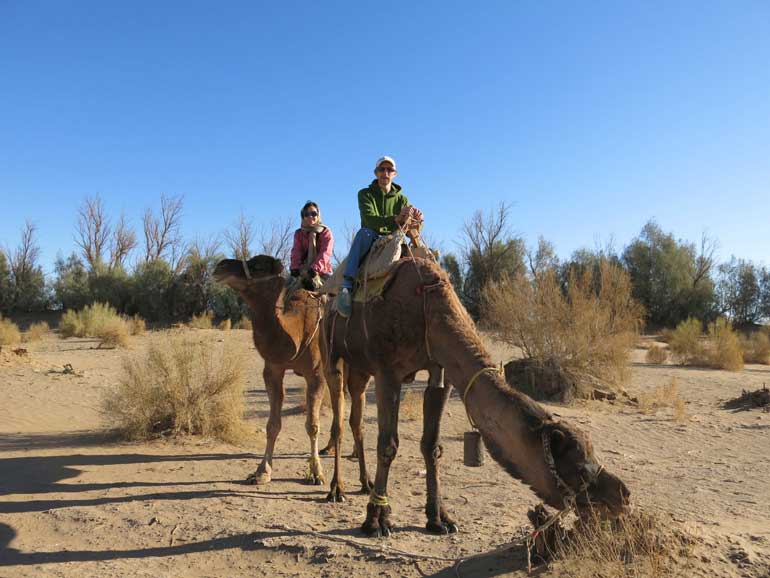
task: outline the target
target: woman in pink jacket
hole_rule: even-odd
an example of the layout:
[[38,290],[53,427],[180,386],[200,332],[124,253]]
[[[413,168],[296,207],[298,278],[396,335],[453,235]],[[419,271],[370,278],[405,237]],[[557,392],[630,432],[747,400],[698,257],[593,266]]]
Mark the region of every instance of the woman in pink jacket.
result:
[[333,248],[333,238],[331,230],[326,226],[322,224],[320,210],[316,203],[309,201],[301,208],[301,227],[295,231],[291,256],[290,271],[293,278],[301,277],[302,284],[308,289],[313,290],[318,289],[322,284],[332,273],[331,261]]

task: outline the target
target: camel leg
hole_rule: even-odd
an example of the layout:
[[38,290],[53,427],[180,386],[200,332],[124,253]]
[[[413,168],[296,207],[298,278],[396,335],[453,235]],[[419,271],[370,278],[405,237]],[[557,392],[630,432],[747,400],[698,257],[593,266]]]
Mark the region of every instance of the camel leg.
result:
[[331,399],[333,415],[333,420],[331,430],[331,434],[334,444],[334,472],[330,487],[330,491],[327,496],[327,501],[337,502],[341,502],[345,501],[344,484],[342,480],[341,465],[341,451],[342,429],[341,425],[344,414],[344,395],[342,377],[342,359],[338,359],[328,371],[328,383]]
[[261,463],[256,471],[247,477],[246,483],[252,485],[268,484],[271,480],[272,468],[272,457],[276,441],[281,429],[281,414],[284,397],[283,377],[285,372],[285,368],[266,361],[263,373],[263,377],[269,401],[270,411],[267,427],[267,439],[265,452]]
[[365,373],[351,372],[348,383],[351,399],[351,407],[349,423],[354,441],[354,448],[353,452],[354,456],[358,458],[359,466],[359,479],[361,483],[361,493],[368,494],[371,492],[373,485],[369,477],[366,465],[363,436],[363,418],[366,402],[365,395],[370,375]]
[[319,427],[319,418],[320,410],[323,394],[326,388],[326,381],[322,374],[321,368],[317,367],[312,372],[308,371],[305,378],[307,383],[306,394],[306,405],[307,409],[306,428],[310,441],[310,454],[308,471],[306,475],[306,479],[310,484],[317,485],[322,485],[324,481],[323,469],[320,462],[318,445]]
[[396,456],[399,444],[398,431],[398,417],[400,400],[401,380],[393,375],[379,374],[375,376],[378,416],[377,467],[374,486],[367,509],[367,516],[361,530],[368,536],[377,535],[386,537],[390,535],[393,527],[390,521],[391,507],[388,502],[387,493],[387,485],[390,465]]
[[426,529],[431,532],[441,534],[457,533],[458,529],[453,519],[446,512],[441,503],[441,497],[439,473],[439,461],[442,455],[443,449],[439,443],[440,423],[452,388],[448,385],[441,388],[431,387],[426,388],[424,393],[423,414],[423,434],[420,446],[426,465],[427,499],[425,512],[427,516]]

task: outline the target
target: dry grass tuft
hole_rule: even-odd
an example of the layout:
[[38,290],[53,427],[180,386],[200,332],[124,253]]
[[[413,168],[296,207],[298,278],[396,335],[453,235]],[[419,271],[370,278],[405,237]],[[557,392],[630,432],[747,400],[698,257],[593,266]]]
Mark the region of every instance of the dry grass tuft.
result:
[[671,408],[676,421],[685,421],[687,417],[685,407],[685,402],[679,397],[677,381],[676,377],[673,377],[668,385],[660,386],[656,388],[653,392],[641,394],[638,399],[638,407],[643,413],[652,414],[656,413],[659,409]]
[[165,332],[151,342],[147,352],[125,360],[122,380],[116,388],[108,394],[104,402],[106,413],[130,439],[146,439],[165,432],[173,435],[188,434],[211,436],[233,443],[244,438],[246,429],[243,419],[244,403],[243,352],[227,340],[219,343],[216,338],[185,335],[180,332]]
[[701,331],[702,327],[700,321],[692,317],[680,323],[671,333],[669,344],[670,349],[675,358],[683,365],[738,371],[743,370],[743,354],[738,336],[727,320],[721,318],[709,324],[707,337],[703,338]]
[[199,315],[194,315],[187,326],[197,329],[213,329],[213,314],[209,310]]
[[407,421],[412,421],[421,420],[423,415],[423,395],[422,391],[411,389],[406,391],[400,403],[399,417]]
[[0,314],[0,346],[13,345],[19,343],[21,340],[21,334],[17,325],[8,319],[3,318]]
[[232,326],[231,320],[228,318],[224,320],[218,325],[218,329],[219,329],[226,332],[231,330]]
[[95,303],[79,311],[67,310],[59,323],[59,332],[62,337],[94,337],[101,340],[100,346],[116,347],[117,346],[124,347],[128,345],[129,325],[109,304]]
[[244,316],[235,324],[234,329],[245,330],[252,331],[252,323],[249,317]]
[[43,321],[41,322],[37,322],[31,325],[23,336],[23,341],[26,342],[38,341],[51,330],[47,322]]
[[601,521],[597,515],[591,513],[577,521],[572,529],[567,532],[553,532],[547,551],[555,565],[567,575],[577,578],[585,578],[597,576],[611,576],[615,578],[649,578],[690,576],[695,566],[695,548],[697,543],[694,537],[677,528],[668,525],[656,516],[635,510],[613,522]]
[[516,278],[503,277],[499,282],[491,283],[484,290],[484,320],[501,340],[522,350],[526,358],[532,360],[540,367],[552,367],[554,372],[569,378],[561,398],[567,398],[572,394],[582,397],[590,397],[598,382],[605,385],[618,385],[626,379],[628,370],[628,356],[636,341],[643,311],[641,307],[631,296],[631,284],[628,274],[621,267],[603,260],[596,275],[589,271],[580,275],[572,273],[563,289],[555,270],[546,270],[531,278],[520,276]]
[[706,358],[706,351],[705,346],[701,338],[702,330],[702,326],[700,321],[694,318],[689,318],[683,321],[673,330],[667,332],[668,336],[668,342],[671,353],[682,365],[703,365]]
[[125,320],[127,324],[128,328],[129,334],[133,336],[138,335],[143,335],[146,331],[146,322],[139,314],[135,314],[131,317],[127,317]]
[[646,353],[645,358],[647,363],[659,365],[663,364],[667,361],[668,357],[668,351],[665,347],[655,344],[649,346]]
[[763,331],[752,332],[749,337],[741,338],[741,347],[743,351],[743,362],[770,365],[770,337]]

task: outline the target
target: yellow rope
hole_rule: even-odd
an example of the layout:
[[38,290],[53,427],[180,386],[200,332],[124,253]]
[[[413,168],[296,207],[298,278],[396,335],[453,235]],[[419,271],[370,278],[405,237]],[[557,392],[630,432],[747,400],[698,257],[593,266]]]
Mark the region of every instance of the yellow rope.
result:
[[370,503],[371,503],[377,506],[386,506],[389,504],[387,496],[379,496],[376,492],[372,491],[370,495]]
[[463,402],[466,408],[466,413],[470,424],[473,429],[476,429],[476,426],[472,419],[468,410],[466,400],[469,392],[476,380],[479,376],[486,372],[494,372],[499,374],[503,374],[502,368],[492,367],[485,367],[480,370],[473,375],[470,379],[463,393]]

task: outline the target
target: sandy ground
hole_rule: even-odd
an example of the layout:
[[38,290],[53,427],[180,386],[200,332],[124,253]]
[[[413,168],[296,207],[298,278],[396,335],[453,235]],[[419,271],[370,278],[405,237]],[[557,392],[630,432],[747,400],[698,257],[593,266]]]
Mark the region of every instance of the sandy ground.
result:
[[[99,406],[104,392],[120,378],[122,359],[145,347],[147,336],[133,338],[130,350],[97,350],[97,342],[80,339],[60,340],[52,335],[29,345],[26,358],[0,352],[0,577],[231,576],[456,576],[451,559],[483,554],[460,565],[459,576],[527,575],[525,549],[519,545],[505,548],[527,529],[526,511],[539,500],[488,457],[483,468],[462,466],[462,435],[468,426],[460,400],[453,396],[443,430],[443,491],[460,527],[460,534],[440,538],[424,532],[424,467],[419,453],[420,419],[401,419],[401,450],[391,470],[390,492],[397,530],[389,540],[365,539],[358,529],[364,518],[367,497],[357,493],[357,465],[348,459],[343,462],[350,497],[345,504],[325,503],[326,488],[302,484],[308,448],[303,416],[296,411],[284,418],[271,485],[256,487],[240,483],[255,467],[264,445],[267,403],[261,376],[262,361],[254,350],[248,357],[247,417],[258,433],[249,444],[239,447],[202,439],[127,443],[112,440]],[[648,394],[675,379],[687,415],[677,420],[670,407],[651,414],[622,403],[588,402],[571,407],[548,405],[550,411],[577,422],[590,433],[601,460],[630,486],[636,507],[655,513],[696,537],[695,558],[687,576],[770,577],[770,463],[768,459],[770,412],[725,410],[724,402],[770,381],[770,367],[750,365],[740,373],[644,364],[644,350],[636,350],[627,391],[632,395]],[[375,466],[375,410],[371,395],[366,414],[366,445],[371,469]],[[301,377],[287,375],[287,408],[295,407],[301,400]],[[418,559],[375,551],[381,546],[445,560]],[[537,576],[569,576],[558,564],[535,570]],[[505,346],[489,342],[495,358],[510,358]],[[241,347],[250,348],[250,334],[233,332]],[[326,474],[332,474],[332,458],[323,458]],[[77,373],[62,373],[68,362]],[[408,388],[420,390],[425,384],[419,381]],[[328,432],[329,412],[321,421]],[[352,445],[346,432],[345,455]]]

